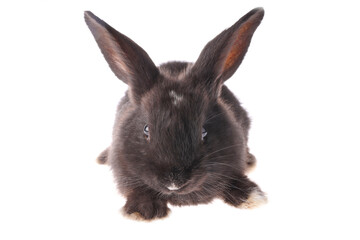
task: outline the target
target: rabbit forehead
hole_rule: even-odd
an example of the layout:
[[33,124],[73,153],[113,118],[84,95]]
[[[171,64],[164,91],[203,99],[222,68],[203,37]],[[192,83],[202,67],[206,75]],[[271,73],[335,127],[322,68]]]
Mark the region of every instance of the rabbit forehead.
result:
[[202,114],[206,108],[207,104],[207,97],[201,95],[201,93],[196,91],[196,89],[191,89],[181,84],[170,84],[167,86],[160,86],[156,88],[152,89],[151,93],[147,97],[144,102],[145,107],[147,112],[150,117],[152,115],[156,118],[177,118],[193,120],[198,118]]
[[206,113],[208,106],[207,97],[202,95],[197,89],[188,88],[185,84],[170,82],[172,83],[162,84],[155,87],[143,98],[142,106],[143,116],[145,116],[145,121],[154,129],[169,129],[170,132],[183,131],[191,131],[196,130],[201,127],[206,117]]

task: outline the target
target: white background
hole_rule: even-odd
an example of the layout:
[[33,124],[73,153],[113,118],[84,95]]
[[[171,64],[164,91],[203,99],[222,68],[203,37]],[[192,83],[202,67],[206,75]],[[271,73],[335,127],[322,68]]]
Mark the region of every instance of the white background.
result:
[[[0,186],[0,239],[7,239],[258,239],[360,239],[359,147],[360,137],[359,91],[360,19],[357,1],[187,1],[183,0],[178,2],[94,1],[1,1],[0,6]],[[244,63],[227,84],[240,99],[254,121],[250,134],[250,146],[258,161],[258,168],[250,175],[269,195],[269,204],[256,210],[241,210],[233,208],[216,199],[213,204],[178,208],[172,207],[172,213],[168,219],[147,223],[127,220],[118,212],[125,200],[117,193],[109,167],[95,164],[95,158],[110,142],[116,105],[126,89],[126,85],[116,78],[108,67],[83,19],[83,10],[90,10],[143,47],[157,64],[171,60],[195,61],[203,46],[224,29],[230,26],[251,9],[260,6],[265,7],[265,18],[255,34]]]

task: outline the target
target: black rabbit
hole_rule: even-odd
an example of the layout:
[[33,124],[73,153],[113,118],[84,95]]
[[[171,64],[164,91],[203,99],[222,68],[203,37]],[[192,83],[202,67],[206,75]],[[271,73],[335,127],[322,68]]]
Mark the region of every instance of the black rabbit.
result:
[[249,12],[228,29],[224,31],[207,44],[195,63],[179,62],[169,62],[156,67],[145,51],[130,39],[113,28],[89,11],[85,12],[85,20],[110,67],[117,77],[130,87],[118,106],[111,146],[99,155],[98,162],[110,164],[120,192],[128,199],[122,211],[127,215],[142,219],[164,218],[169,212],[168,203],[175,205],[193,205],[210,202],[215,198],[221,198],[227,203],[236,207],[245,208],[255,207],[267,201],[266,197],[259,187],[246,176],[248,170],[255,165],[255,157],[249,153],[247,144],[250,121],[247,113],[233,94],[224,84],[234,73],[244,58],[254,32],[264,16],[264,9],[258,8]]

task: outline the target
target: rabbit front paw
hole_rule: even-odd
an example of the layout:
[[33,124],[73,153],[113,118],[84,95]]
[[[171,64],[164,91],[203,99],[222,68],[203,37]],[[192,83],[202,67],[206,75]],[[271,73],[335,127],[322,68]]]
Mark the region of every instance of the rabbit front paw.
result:
[[266,195],[260,188],[257,184],[251,181],[245,176],[239,176],[238,179],[228,183],[229,187],[223,192],[223,198],[225,202],[235,207],[245,209],[249,209],[254,208],[267,203],[267,199]]
[[236,207],[243,209],[252,209],[258,207],[267,203],[267,197],[265,193],[261,191],[258,187],[255,187],[251,193],[249,195],[246,201],[243,202],[239,205]]
[[163,218],[169,215],[170,210],[167,206],[166,201],[156,200],[153,199],[149,201],[131,201],[131,199],[126,202],[126,203],[122,210],[123,215],[133,220],[151,220]]

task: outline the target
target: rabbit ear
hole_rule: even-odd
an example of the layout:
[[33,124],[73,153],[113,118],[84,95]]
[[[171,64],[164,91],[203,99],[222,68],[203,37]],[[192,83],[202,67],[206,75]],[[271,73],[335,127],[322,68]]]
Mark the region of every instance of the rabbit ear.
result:
[[232,76],[242,61],[248,49],[253,34],[263,18],[264,14],[264,10],[261,8],[256,8],[251,11],[241,18],[232,26],[221,33],[206,45],[193,67],[193,72],[198,75],[197,81],[206,81],[206,85],[215,83],[215,88]]
[[110,67],[117,77],[130,86],[131,91],[138,96],[140,96],[151,87],[154,83],[158,74],[158,70],[148,55],[143,49],[130,39],[117,31],[105,22],[89,11],[85,11],[84,16],[87,24],[104,56]]

